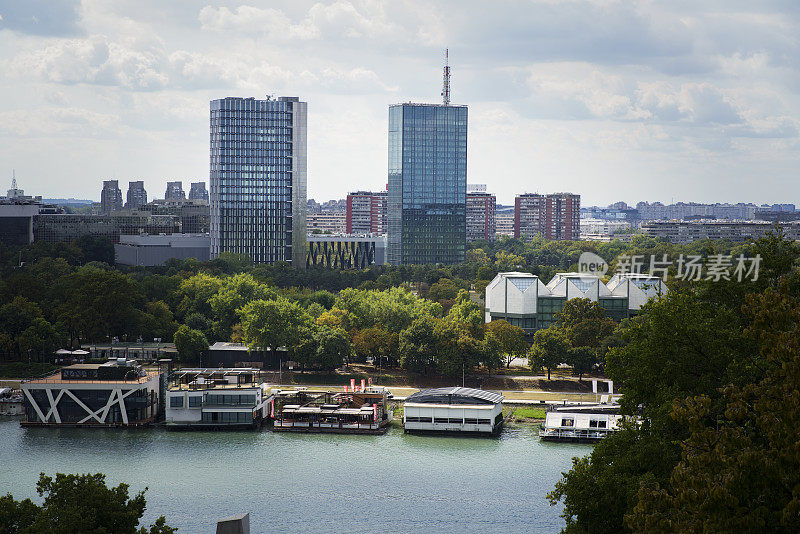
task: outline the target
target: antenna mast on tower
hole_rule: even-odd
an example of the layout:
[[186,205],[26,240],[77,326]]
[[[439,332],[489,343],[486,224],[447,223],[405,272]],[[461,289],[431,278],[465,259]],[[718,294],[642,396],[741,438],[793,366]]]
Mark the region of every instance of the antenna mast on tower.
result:
[[443,92],[442,90],[443,104],[446,105],[450,105],[450,78],[449,55],[449,49],[446,49],[445,54],[445,65],[443,71]]

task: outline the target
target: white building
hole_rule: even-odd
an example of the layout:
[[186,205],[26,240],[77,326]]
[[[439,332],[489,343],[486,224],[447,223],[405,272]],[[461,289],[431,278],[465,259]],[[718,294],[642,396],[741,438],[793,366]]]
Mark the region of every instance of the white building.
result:
[[103,364],[77,364],[62,368],[61,371],[46,378],[23,382],[21,386],[25,398],[26,416],[22,426],[58,425],[71,426],[135,426],[147,424],[155,420],[159,413],[159,396],[162,374],[161,370],[145,370],[134,361],[120,358]]
[[170,427],[243,428],[257,428],[267,415],[268,405],[271,398],[268,387],[258,379],[259,370],[254,368],[182,369],[174,372],[170,379],[170,385],[166,392],[166,425]]
[[492,434],[500,431],[503,423],[502,407],[503,395],[494,392],[462,387],[448,387],[422,390],[407,397],[404,403],[404,431],[469,432]]
[[535,275],[522,272],[505,272],[497,275],[487,286],[485,296],[485,319],[487,323],[501,318],[530,332],[551,326],[567,300],[583,298],[600,303],[609,318],[619,320],[635,315],[647,299],[667,293],[663,279],[645,274],[631,273],[616,275],[606,285],[598,276],[579,273],[559,273],[546,285]]
[[591,240],[608,241],[612,240],[615,233],[624,230],[628,230],[631,226],[630,222],[622,220],[614,220],[587,218],[581,218],[580,223],[580,236],[581,240]]

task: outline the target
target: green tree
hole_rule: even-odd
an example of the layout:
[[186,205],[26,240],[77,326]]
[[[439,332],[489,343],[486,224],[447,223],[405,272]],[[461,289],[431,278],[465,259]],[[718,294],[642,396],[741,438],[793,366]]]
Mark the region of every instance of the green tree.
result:
[[324,370],[331,371],[342,366],[342,364],[348,361],[351,351],[351,344],[346,332],[340,328],[332,328],[325,326],[320,326],[314,334],[314,338],[317,346],[315,363]]
[[435,366],[438,341],[434,332],[439,321],[431,316],[424,315],[415,319],[409,327],[400,332],[399,338],[400,364],[405,369],[417,372],[424,372]]
[[518,255],[504,251],[500,251],[496,255],[495,265],[497,270],[501,272],[518,271],[525,268],[526,263],[524,258]]
[[23,354],[28,353],[36,355],[38,361],[43,361],[43,358],[52,356],[57,349],[65,342],[65,336],[55,327],[43,318],[39,317],[34,319],[31,325],[23,332],[19,335],[18,340],[19,348]]
[[192,329],[185,325],[181,325],[174,334],[173,342],[174,342],[180,358],[182,362],[200,362],[202,353],[209,349],[209,345],[208,340],[202,332]]
[[491,333],[495,336],[499,344],[499,350],[503,357],[506,368],[510,367],[510,364],[514,358],[523,356],[526,352],[528,347],[525,341],[525,333],[523,329],[517,326],[512,325],[503,319],[498,319],[486,324],[486,331],[487,335]]
[[44,498],[41,506],[34,505],[29,499],[17,503],[10,494],[0,499],[0,531],[10,534],[71,534],[75,533],[100,534],[106,533],[125,534],[173,534],[177,529],[167,526],[163,515],[148,529],[144,527],[136,528],[146,508],[145,489],[131,498],[128,492],[129,486],[124,483],[112,488],[106,486],[105,477],[102,473],[78,475],[57,473],[54,478],[41,473],[36,487],[38,494]]
[[240,310],[244,338],[252,349],[262,348],[274,351],[281,347],[286,347],[292,354],[304,341],[313,334],[313,321],[299,304],[278,296],[275,300],[257,300],[249,303]]
[[213,332],[218,339],[228,340],[231,336],[233,327],[239,318],[237,311],[248,303],[257,300],[270,300],[276,298],[276,293],[272,288],[255,280],[251,274],[241,273],[223,279],[222,283],[216,293],[209,298],[209,303],[213,316],[216,320],[213,324]]
[[[443,373],[450,376],[459,376],[465,373],[471,374],[479,364],[487,359],[479,340],[472,336],[466,325],[450,320],[443,320],[437,322],[434,332],[436,343],[435,361],[439,370]],[[485,362],[490,369],[497,361],[492,359]]]
[[769,290],[762,294],[748,296],[746,307],[753,320],[745,335],[758,342],[764,359],[765,372],[762,378],[740,387],[729,385],[723,388],[724,412],[718,414],[711,396],[699,395],[673,403],[672,417],[691,431],[688,438],[681,443],[681,461],[673,468],[668,484],[651,481],[640,486],[638,503],[626,518],[627,526],[638,532],[800,532],[800,452],[797,445],[798,423],[800,419],[800,325],[800,300],[787,293]]
[[547,369],[547,379],[550,380],[551,376],[551,370],[561,364],[567,362],[571,346],[564,330],[557,327],[550,327],[550,328],[538,330],[534,335],[533,343],[528,353],[529,364],[533,370]]
[[585,346],[578,346],[570,349],[568,355],[567,364],[573,368],[573,372],[579,376],[579,381],[582,381],[582,375],[592,371],[597,364],[597,353],[595,349]]

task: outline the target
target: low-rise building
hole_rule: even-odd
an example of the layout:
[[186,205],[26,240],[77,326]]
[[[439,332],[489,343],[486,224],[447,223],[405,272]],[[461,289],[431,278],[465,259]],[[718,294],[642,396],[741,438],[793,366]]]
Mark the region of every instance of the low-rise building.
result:
[[261,381],[259,369],[251,368],[202,368],[200,369],[180,369],[171,374],[166,392],[166,412],[165,419],[167,427],[178,428],[230,429],[258,428],[267,415],[268,404],[272,399],[268,387]]
[[503,421],[502,407],[503,395],[494,392],[462,387],[448,387],[422,390],[407,397],[404,403],[404,431],[409,432],[417,431],[428,432],[462,432],[496,434],[502,429]]
[[120,265],[143,266],[156,266],[163,265],[170,259],[181,259],[195,258],[201,261],[206,261],[210,259],[210,239],[209,234],[182,234],[154,235],[121,235],[118,243],[114,243],[115,257],[115,262]]
[[567,300],[578,298],[585,298],[598,303],[604,308],[608,317],[618,321],[635,315],[647,299],[667,293],[667,288],[661,278],[645,274],[629,273],[616,275],[606,284],[597,276],[578,273],[559,273],[546,285],[535,275],[522,272],[504,272],[497,275],[487,286],[485,296],[486,323],[499,319],[504,319],[530,333],[553,325]]
[[306,262],[306,267],[325,267],[341,269],[363,269],[373,265],[385,265],[387,261],[387,235],[308,235],[308,252]]
[[151,423],[158,417],[163,372],[158,369],[145,369],[134,361],[120,358],[101,364],[77,364],[68,366],[45,378],[25,381],[20,385],[24,395],[26,413],[21,425],[26,426],[139,426]]

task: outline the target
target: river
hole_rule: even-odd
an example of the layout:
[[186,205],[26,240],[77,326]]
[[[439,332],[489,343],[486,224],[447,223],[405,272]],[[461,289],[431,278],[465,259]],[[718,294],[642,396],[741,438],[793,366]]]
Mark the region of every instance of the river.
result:
[[0,418],[0,494],[11,493],[18,499],[28,497],[40,502],[34,488],[39,474],[104,472],[109,485],[127,482],[132,494],[147,486],[147,510],[141,524],[148,524],[161,514],[182,533],[214,533],[218,518],[249,511],[252,532],[484,532],[558,532],[563,525],[560,506],[550,507],[545,495],[571,464],[570,458],[589,453],[590,445],[540,443],[534,427],[522,426],[506,428],[498,438],[451,437],[406,435],[396,427],[383,436],[363,436],[258,432],[175,432],[158,429],[122,430],[118,429],[20,428],[18,418]]

